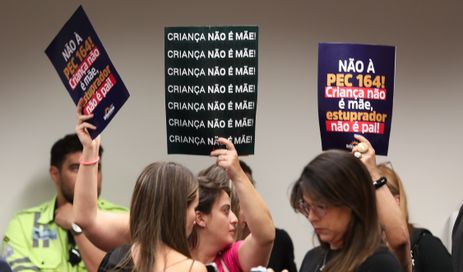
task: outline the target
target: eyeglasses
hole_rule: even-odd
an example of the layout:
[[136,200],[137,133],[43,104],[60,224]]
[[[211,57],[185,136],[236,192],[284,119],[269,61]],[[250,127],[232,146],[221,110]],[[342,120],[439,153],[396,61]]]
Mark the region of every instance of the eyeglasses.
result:
[[321,204],[316,205],[312,206],[310,205],[302,199],[299,199],[297,204],[298,206],[297,210],[307,218],[309,217],[311,210],[317,217],[321,218],[325,216],[328,208],[327,205]]

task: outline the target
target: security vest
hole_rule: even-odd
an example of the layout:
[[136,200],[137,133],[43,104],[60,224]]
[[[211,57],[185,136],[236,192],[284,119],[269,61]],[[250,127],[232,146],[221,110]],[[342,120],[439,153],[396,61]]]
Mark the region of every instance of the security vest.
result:
[[[62,228],[54,222],[54,216],[56,197],[49,201],[38,206],[21,211],[11,220],[8,226],[3,239],[3,254],[13,271],[37,271],[76,272],[87,271],[83,261],[73,265],[71,264],[69,253],[71,248],[68,237],[68,231]],[[98,207],[100,210],[117,212],[125,212],[127,209],[104,200],[98,199]],[[75,248],[78,248],[76,244]]]

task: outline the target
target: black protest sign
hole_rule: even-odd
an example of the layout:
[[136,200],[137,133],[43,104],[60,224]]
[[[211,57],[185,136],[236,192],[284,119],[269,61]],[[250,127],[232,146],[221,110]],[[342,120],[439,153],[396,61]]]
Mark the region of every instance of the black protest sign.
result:
[[168,154],[184,154],[207,155],[214,149],[217,137],[223,137],[231,140],[240,155],[253,154],[255,139],[255,123],[257,100],[258,59],[258,26],[229,26],[225,27],[165,27],[165,89]]

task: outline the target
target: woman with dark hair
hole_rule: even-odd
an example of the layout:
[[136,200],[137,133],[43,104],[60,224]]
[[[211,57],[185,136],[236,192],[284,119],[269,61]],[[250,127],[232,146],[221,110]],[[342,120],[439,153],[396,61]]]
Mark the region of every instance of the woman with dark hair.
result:
[[[96,191],[97,182],[99,137],[92,141],[87,130],[96,128],[85,121],[93,117],[82,115],[80,105],[77,110],[78,121],[76,131],[83,145],[81,164],[79,168],[75,187],[74,210],[76,222],[90,235],[99,239],[108,247],[130,241],[129,245],[119,247],[107,254],[100,265],[99,271],[160,271],[205,272],[206,268],[202,263],[194,261],[191,257],[187,238],[192,231],[196,214],[195,209],[198,202],[198,184],[191,171],[181,165],[171,162],[156,162],[149,165],[143,170],[136,182],[132,196],[130,214],[111,214],[98,211],[95,206],[96,202],[84,200],[89,199],[96,199]],[[109,245],[103,241],[111,241]],[[109,226],[104,229],[100,226]]]
[[[250,181],[248,177],[241,168],[236,150],[231,142],[223,138],[219,138],[219,143],[225,145],[226,149],[214,150],[211,155],[217,157],[217,163],[202,171],[198,174],[199,190],[199,204],[197,208],[196,224],[190,239],[191,250],[193,258],[204,263],[215,263],[219,272],[227,271],[231,272],[248,271],[257,266],[266,266],[270,255],[275,235],[275,230],[270,213],[265,203]],[[237,229],[238,218],[232,210],[231,195],[231,185],[238,199],[247,219],[248,226],[251,233],[243,240],[235,242],[235,236]]]
[[[370,151],[354,155],[348,152],[332,150],[320,154],[305,167],[301,175],[292,188],[290,201],[293,208],[305,216],[313,226],[320,244],[321,245],[309,251],[304,258],[300,271],[305,272],[321,271],[326,272],[357,272],[370,271],[381,272],[402,271],[400,264],[393,254],[389,251],[382,241],[382,232],[380,222],[381,211],[377,209],[377,202],[375,188],[380,189],[384,183],[383,179],[376,179],[375,185],[371,178],[377,174],[369,172],[364,163],[370,163],[375,152],[366,140],[362,137],[357,139],[366,144]],[[400,226],[401,222],[398,217],[396,221],[391,220],[392,227]],[[352,152],[359,152],[357,147]],[[391,215],[397,217],[397,214]]]

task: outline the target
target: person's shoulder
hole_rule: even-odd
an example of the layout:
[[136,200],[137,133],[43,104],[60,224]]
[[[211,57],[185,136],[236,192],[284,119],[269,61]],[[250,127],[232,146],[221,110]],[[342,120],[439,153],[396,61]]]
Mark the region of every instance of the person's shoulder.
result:
[[[123,260],[130,254],[130,245],[126,244],[125,244],[108,251],[100,263],[98,271],[109,271],[109,270],[114,268]],[[126,264],[128,266],[126,267],[127,271],[131,271],[133,264],[130,258],[130,262]]]
[[422,236],[432,235],[431,231],[425,228],[413,227],[412,231],[411,232],[411,239],[417,239],[421,237]]
[[314,267],[319,267],[320,262],[323,258],[326,252],[321,246],[319,246],[309,250],[305,255],[302,261],[299,272],[300,271],[316,271],[313,269],[317,269]]
[[196,272],[206,272],[207,270],[204,264],[198,261],[192,260],[194,259],[189,259],[189,262],[192,262],[189,270],[187,271]]
[[290,239],[290,237],[288,233],[283,229],[277,228],[275,228],[275,235],[279,237],[284,237],[282,238]]
[[98,207],[99,209],[104,211],[119,212],[127,212],[128,210],[127,208],[121,205],[117,204],[114,203],[102,198],[99,198],[98,201]]
[[25,218],[29,218],[31,216],[35,216],[36,213],[42,213],[49,209],[51,205],[54,205],[53,200],[53,199],[48,201],[32,207],[26,208],[18,212],[12,217],[11,221],[19,221]]
[[171,265],[166,267],[166,270],[168,270],[172,267],[172,271],[178,271],[199,272],[207,272],[206,268],[204,264],[189,257],[177,251],[173,250],[172,250],[170,255],[172,259],[173,258],[177,260],[178,261],[174,261]]
[[363,264],[359,267],[359,272],[366,271],[388,272],[395,271],[403,271],[396,257],[385,247],[381,247],[372,254],[372,255],[367,258]]
[[303,264],[306,262],[321,258],[324,256],[325,252],[322,248],[323,247],[319,246],[309,250],[305,255],[303,259],[302,264]]
[[315,247],[307,251],[304,258],[316,255],[318,255],[322,256],[324,253],[324,251],[322,247],[320,246],[316,246],[318,247]]
[[440,239],[432,234],[433,233],[424,228],[415,228],[412,230],[411,241],[411,249],[414,250],[414,248],[418,243],[421,245],[425,245],[423,246],[428,247],[431,249],[436,249],[439,247],[445,247]]

